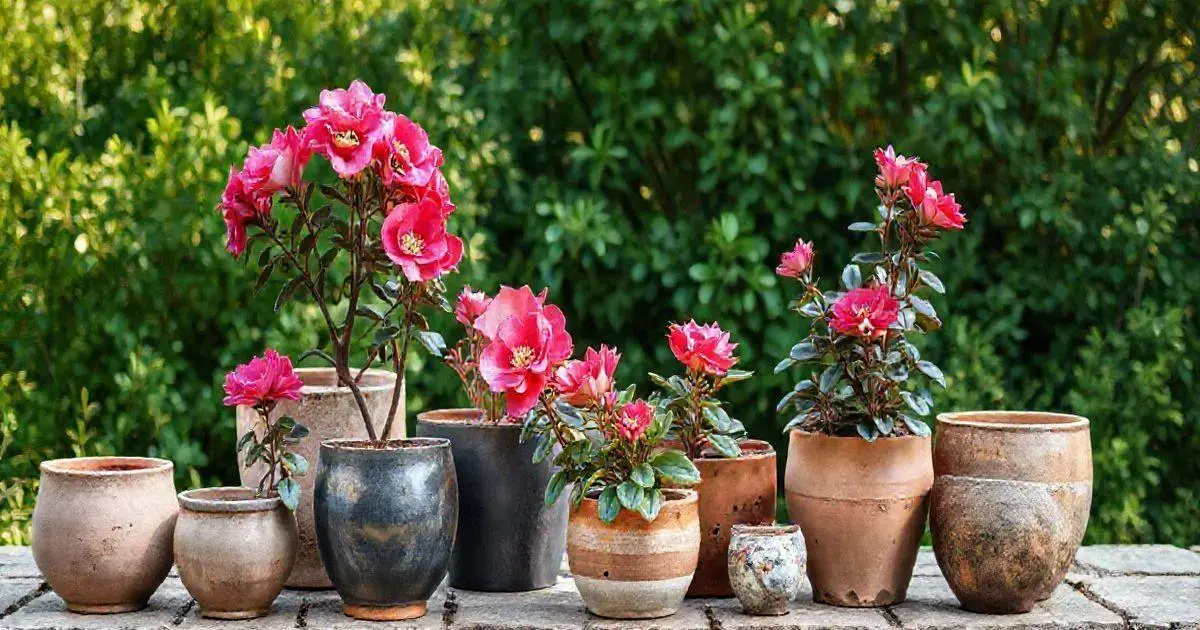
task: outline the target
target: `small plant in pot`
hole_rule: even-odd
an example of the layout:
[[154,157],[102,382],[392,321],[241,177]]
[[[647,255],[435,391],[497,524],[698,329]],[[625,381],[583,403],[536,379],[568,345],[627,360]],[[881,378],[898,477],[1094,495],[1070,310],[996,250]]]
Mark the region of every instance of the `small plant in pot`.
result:
[[[527,591],[555,585],[566,543],[568,510],[566,502],[545,505],[542,492],[555,470],[549,457],[534,461],[535,442],[521,440],[524,401],[515,401],[511,414],[503,391],[493,392],[482,373],[502,365],[491,352],[487,369],[481,362],[508,317],[521,318],[521,314],[538,314],[547,323],[565,321],[557,306],[545,304],[546,294],[535,295],[528,286],[515,289],[503,286],[494,298],[466,286],[458,296],[454,309],[456,320],[465,327],[463,337],[443,354],[443,360],[459,376],[471,408],[427,411],[418,415],[417,432],[420,436],[447,438],[451,441],[459,487],[460,520],[450,570],[450,586],[483,591]],[[545,359],[541,380],[570,355],[572,345],[564,327],[550,326],[557,337]],[[603,354],[609,362],[601,362],[596,375],[586,375],[592,388],[607,391],[618,357],[604,348]],[[520,349],[508,363],[523,361]],[[527,383],[532,381],[536,391],[538,376],[525,376]]]
[[699,563],[688,593],[688,597],[727,597],[733,595],[727,568],[727,553],[733,524],[766,525],[774,522],[776,507],[776,460],[774,449],[766,441],[738,439],[745,434],[743,423],[729,416],[718,396],[722,388],[753,376],[752,372],[733,369],[739,359],[733,355],[738,345],[730,343],[730,336],[715,323],[700,326],[694,320],[683,324],[670,324],[667,336],[670,349],[684,369],[684,374],[665,378],[653,373],[648,376],[664,393],[658,404],[671,420],[671,437],[679,443],[700,472],[701,482],[698,487],[701,536]]
[[[440,277],[458,267],[464,243],[446,229],[454,208],[441,170],[442,156],[421,127],[404,116],[384,109],[385,97],[356,80],[347,89],[322,90],[318,104],[304,111],[304,129],[277,131],[271,144],[252,149],[241,170],[232,170],[221,204],[230,253],[259,261],[258,289],[274,275],[287,277],[275,301],[276,310],[301,289],[313,300],[326,326],[327,343],[300,356],[320,358],[333,366],[322,391],[313,391],[313,401],[329,398],[335,402],[325,412],[344,418],[346,404],[357,411],[359,429],[349,436],[322,434],[313,489],[312,525],[320,558],[349,615],[367,619],[400,619],[425,615],[427,600],[446,573],[457,520],[457,492],[449,441],[431,438],[409,440],[392,438],[396,418],[403,436],[403,377],[411,340],[417,339],[436,352],[441,349],[421,310],[428,308],[450,309]],[[303,179],[305,164],[314,156],[324,158],[336,176],[330,184]],[[391,387],[372,390],[370,366],[391,363]],[[351,368],[351,356],[362,339],[362,367]]]
[[822,292],[813,274],[813,245],[802,241],[782,257],[777,274],[799,281],[800,294],[790,306],[809,321],[809,332],[776,367],[776,373],[802,364],[803,378],[779,402],[777,410],[796,414],[784,430],[791,432],[785,482],[789,513],[802,530],[808,546],[808,572],[815,601],[845,606],[882,606],[904,601],[924,528],[933,476],[929,428],[921,418],[929,414],[933,396],[917,382],[925,377],[945,387],[943,373],[923,358],[908,336],[937,330],[942,322],[922,293],[945,291],[941,280],[921,266],[936,255],[927,248],[946,230],[961,230],[966,219],[952,194],[944,194],[941,183],[930,177],[925,163],[898,154],[890,148],[876,151],[878,220],[850,224],[850,230],[876,235],[880,250],[860,253],[840,273],[840,291]]
[[290,359],[268,349],[262,357],[257,357],[226,375],[224,404],[253,408],[259,421],[239,439],[239,452],[245,451],[244,466],[261,463],[264,471],[255,488],[223,487],[191,490],[179,493],[180,512],[174,535],[174,559],[184,586],[199,605],[201,616],[222,619],[248,619],[268,615],[293,566],[298,545],[297,527],[294,513],[300,502],[301,488],[297,478],[307,474],[309,462],[290,448],[309,432],[292,418],[275,413],[280,400],[299,400],[303,383],[293,370]]

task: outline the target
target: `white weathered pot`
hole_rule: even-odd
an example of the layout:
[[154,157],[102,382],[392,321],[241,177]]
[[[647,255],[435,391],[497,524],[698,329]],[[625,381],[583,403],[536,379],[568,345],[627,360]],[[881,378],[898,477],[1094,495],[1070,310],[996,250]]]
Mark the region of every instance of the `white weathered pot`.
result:
[[728,568],[730,583],[746,614],[753,615],[782,615],[788,613],[788,605],[797,595],[804,580],[806,564],[806,550],[804,538],[797,525],[779,525],[757,526],[734,524],[732,528],[731,540],[728,552]]

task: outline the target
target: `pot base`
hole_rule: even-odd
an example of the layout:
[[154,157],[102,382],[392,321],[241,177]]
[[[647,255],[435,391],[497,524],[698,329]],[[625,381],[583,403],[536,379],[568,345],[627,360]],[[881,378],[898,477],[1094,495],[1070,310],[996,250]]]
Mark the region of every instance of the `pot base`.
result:
[[79,603],[65,602],[67,610],[71,612],[83,614],[116,614],[134,612],[141,610],[148,605],[148,601],[141,602],[109,604],[83,604]]
[[343,614],[356,619],[370,621],[396,621],[420,618],[427,614],[427,602],[423,601],[399,606],[372,606],[347,603],[343,605]]
[[885,591],[878,594],[874,599],[868,600],[859,599],[853,590],[844,597],[837,597],[832,594],[821,594],[814,590],[813,601],[817,603],[847,608],[877,608],[902,603],[906,598],[906,590],[896,594],[890,594]]
[[217,611],[207,610],[202,608],[200,612],[201,617],[214,619],[227,620],[245,620],[258,618],[268,615],[272,610],[269,608],[235,611]]
[[789,611],[786,601],[782,606],[774,607],[768,607],[757,609],[748,608],[743,605],[742,610],[745,615],[754,616],[780,616],[787,615]]

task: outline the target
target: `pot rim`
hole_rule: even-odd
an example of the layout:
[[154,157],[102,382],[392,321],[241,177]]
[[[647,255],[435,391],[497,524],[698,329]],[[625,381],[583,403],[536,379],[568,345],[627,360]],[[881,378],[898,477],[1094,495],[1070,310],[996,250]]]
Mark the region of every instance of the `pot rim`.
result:
[[[272,511],[283,505],[279,496],[254,497],[255,490],[247,487],[223,486],[194,489],[181,492],[177,495],[180,506],[190,511],[208,513],[243,513]],[[227,497],[212,496],[221,494],[231,495],[236,494],[249,496]]]
[[440,449],[450,449],[451,443],[448,438],[427,437],[389,438],[384,448],[376,448],[368,438],[331,438],[322,441],[320,447],[324,449],[365,453],[390,453],[420,451],[430,451]]
[[[52,459],[41,462],[39,468],[41,472],[77,478],[100,478],[122,476],[137,476],[158,474],[164,472],[173,473],[174,464],[170,460],[148,457],[116,456],[93,456],[85,457]],[[103,466],[111,466],[115,468],[105,469]]]
[[[520,430],[522,427],[521,423],[501,422],[492,423],[481,420],[482,414],[479,410],[472,408],[448,408],[427,410],[417,414],[417,422],[421,423],[441,425],[473,427],[484,429],[515,429]],[[441,416],[466,416],[470,414],[474,417],[438,417]]]
[[782,524],[758,525],[750,524],[736,523],[731,526],[731,535],[769,536],[788,535],[794,534],[800,530],[799,525],[795,524]]
[[[971,411],[945,412],[937,415],[937,423],[985,430],[1008,432],[1058,432],[1075,431],[1089,427],[1090,421],[1085,417],[1067,413],[1036,411],[1012,411],[992,410],[990,411]],[[1041,420],[1043,421],[1023,421],[1019,419]]]
[[766,447],[750,453],[743,452],[739,457],[733,458],[728,458],[720,455],[713,447],[709,446],[702,449],[698,460],[711,461],[727,460],[731,461],[763,459],[776,456],[776,451],[771,443],[765,440],[750,438],[745,438],[738,441],[739,446],[750,445],[760,447]]
[[[335,369],[331,367],[304,367],[293,370],[304,384],[301,390],[303,394],[309,394],[350,393],[350,388],[336,385],[337,379]],[[394,372],[378,368],[368,368],[364,374],[364,380],[359,386],[360,391],[364,393],[382,393],[390,390],[396,386],[396,376]],[[330,376],[334,385],[318,384],[308,384],[310,378]],[[353,373],[357,374],[360,368],[350,368]]]
[[789,441],[790,439],[790,434],[797,434],[808,437],[817,438],[826,438],[834,440],[858,440],[868,444],[874,444],[886,441],[909,440],[930,440],[931,436],[906,435],[900,436],[880,436],[873,442],[869,442],[860,436],[856,435],[850,436],[838,436],[817,432],[806,431],[798,429],[792,429],[789,433]]

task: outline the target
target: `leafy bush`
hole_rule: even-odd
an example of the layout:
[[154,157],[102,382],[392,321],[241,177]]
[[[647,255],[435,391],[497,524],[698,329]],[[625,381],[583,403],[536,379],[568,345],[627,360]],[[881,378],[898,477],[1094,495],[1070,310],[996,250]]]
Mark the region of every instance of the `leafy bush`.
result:
[[[222,225],[213,209],[229,165],[316,97],[319,89],[362,78],[423,124],[444,152],[468,254],[460,281],[493,290],[499,283],[549,285],[580,347],[605,341],[624,352],[623,378],[671,365],[661,334],[668,322],[692,316],[731,329],[745,368],[760,375],[731,392],[730,409],[755,434],[783,443],[773,405],[788,383],[770,370],[801,333],[771,268],[799,235],[820,244],[818,268],[833,269],[860,246],[843,228],[871,201],[872,148],[885,143],[934,161],[969,216],[969,229],[947,239],[943,261],[931,270],[947,280],[947,296],[932,300],[947,326],[920,351],[943,368],[950,386],[938,407],[1072,410],[1092,418],[1097,481],[1089,540],[1188,542],[1200,537],[1200,390],[1195,386],[1200,247],[1195,112],[1200,110],[1196,2],[888,2],[536,1],[312,3],[202,0],[165,6],[144,0],[31,1],[0,11],[0,243],[0,493],[0,543],[23,540],[40,459],[86,453],[151,453],[175,460],[181,486],[234,480],[234,417],[219,406],[220,375],[267,345],[296,354],[316,343],[320,316],[302,303],[290,304],[278,320],[251,293],[254,275],[223,253]],[[459,403],[454,372],[415,353],[409,410]]]

